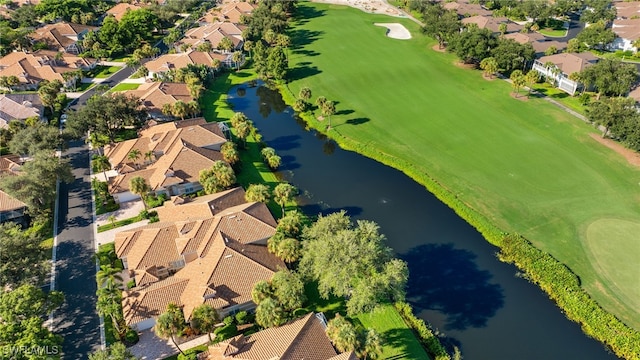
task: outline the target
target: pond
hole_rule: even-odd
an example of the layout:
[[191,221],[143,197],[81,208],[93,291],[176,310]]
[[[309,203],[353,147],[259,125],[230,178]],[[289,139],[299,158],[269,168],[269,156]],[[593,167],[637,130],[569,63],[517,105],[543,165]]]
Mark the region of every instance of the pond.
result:
[[540,289],[520,277],[515,267],[498,261],[495,254],[498,249],[489,244],[479,233],[423,187],[401,172],[358,154],[340,149],[333,141],[314,131],[306,131],[304,121],[296,118],[293,110],[285,105],[279,93],[263,86],[255,87],[242,85],[231,90],[229,100],[235,111],[244,112],[255,124],[268,144],[283,158],[279,176],[301,189],[299,202],[304,212],[312,216],[344,209],[355,219],[365,219],[377,222],[386,236],[388,244],[409,266],[408,299],[420,317],[430,322],[454,344],[458,345],[466,359],[617,359],[603,345],[583,334],[579,325],[568,320]]

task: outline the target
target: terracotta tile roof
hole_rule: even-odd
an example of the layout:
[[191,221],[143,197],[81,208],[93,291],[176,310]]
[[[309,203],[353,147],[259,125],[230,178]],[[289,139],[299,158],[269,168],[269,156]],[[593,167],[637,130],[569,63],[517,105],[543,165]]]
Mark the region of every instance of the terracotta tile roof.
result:
[[22,164],[20,157],[16,155],[5,155],[0,157],[0,176],[5,175],[18,175]]
[[151,177],[156,170],[152,168],[148,168],[146,169],[133,171],[122,174],[110,179],[109,182],[109,189],[110,193],[115,194],[123,192],[129,191],[129,184],[130,180],[137,176],[144,178],[146,182],[149,185]]
[[180,221],[200,218],[213,216],[222,211],[230,207],[236,206],[245,203],[244,197],[245,193],[241,187],[237,187],[232,189],[217,193],[198,197],[194,199],[180,202],[167,201],[163,206],[155,209],[161,221]]
[[240,335],[209,347],[207,360],[221,360],[227,358],[249,360],[269,360],[273,359],[288,360],[301,360],[356,359],[354,353],[348,353],[339,357],[330,342],[320,321],[312,312],[305,316],[278,327],[266,329],[246,337]]
[[4,95],[0,95],[0,128],[6,128],[11,120],[23,120],[32,117],[41,118],[41,109],[32,105],[31,103],[19,103]]
[[134,96],[141,99],[144,107],[149,111],[154,112],[161,112],[164,104],[172,104],[177,101],[180,100],[186,103],[194,100],[190,93],[186,84],[180,83],[151,82],[142,84],[135,90],[120,91],[129,96]]
[[67,72],[87,68],[96,60],[86,58],[82,58],[67,53],[63,53],[63,59],[56,61],[55,58],[57,52],[48,50],[40,50],[34,53],[16,52],[12,52],[1,58],[0,59],[0,76],[9,76],[16,75],[22,84],[34,84],[46,79],[50,81],[59,80],[64,83],[65,81],[61,74]]
[[37,42],[44,41],[57,50],[60,48],[64,48],[77,42],[82,36],[82,34],[88,31],[99,29],[96,27],[65,22],[59,22],[52,24],[48,24],[35,30],[29,36],[32,40]]
[[543,64],[550,62],[556,65],[562,72],[568,76],[575,72],[579,72],[596,63],[599,59],[596,56],[589,52],[583,53],[564,53],[541,57],[538,61]]
[[123,312],[124,317],[127,324],[135,324],[148,318],[157,317],[166,310],[168,304],[173,303],[181,306],[180,295],[184,290],[189,280],[171,277],[164,280],[146,286],[138,287],[123,292],[122,296]]
[[202,22],[211,23],[218,21],[226,21],[234,23],[239,23],[242,15],[250,15],[257,5],[246,2],[235,2],[231,3],[223,4],[222,7],[217,7],[210,10],[198,21]]
[[543,53],[552,46],[554,46],[558,52],[563,51],[567,46],[567,42],[561,42],[553,40],[549,40],[545,37],[537,32],[527,33],[514,32],[514,33],[505,34],[504,38],[513,40],[521,44],[530,43],[536,52],[537,53]]
[[493,32],[496,33],[500,32],[499,28],[501,23],[505,23],[507,26],[507,33],[516,32],[522,30],[523,26],[517,24],[510,21],[505,17],[501,17],[497,18],[492,16],[486,16],[479,15],[461,19],[462,24],[468,25],[469,24],[475,24],[481,29],[487,28]]
[[227,22],[215,22],[191,29],[185,33],[184,39],[177,44],[183,43],[187,43],[195,47],[204,42],[209,42],[216,49],[223,37],[228,37],[237,48],[242,41],[242,32],[245,26]]
[[476,15],[485,16],[492,16],[492,11],[484,9],[480,4],[472,4],[467,1],[462,0],[460,1],[455,1],[447,2],[443,4],[443,8],[447,10],[451,10],[455,11],[460,16],[478,16]]
[[640,1],[622,1],[618,2],[613,2],[616,9],[616,15],[617,19],[635,19],[640,17]]
[[329,359],[327,360],[358,360],[354,352],[350,352],[346,353],[343,353]]
[[620,18],[614,20],[612,26],[612,30],[618,37],[632,41],[640,38],[640,19],[636,18],[632,19],[618,19]]
[[[177,254],[176,243],[181,235],[178,228],[186,228],[186,235],[202,234],[206,236],[202,240],[208,244],[207,251],[197,256],[193,255],[183,268],[172,276],[148,286],[154,289],[168,289],[156,294],[155,307],[136,305],[145,301],[140,294],[131,295],[131,299],[125,299],[129,307],[127,319],[143,319],[148,316],[147,310],[159,309],[179,297],[186,319],[190,317],[192,310],[199,305],[206,302],[219,309],[238,304],[251,303],[251,289],[257,281],[270,279],[277,269],[286,267],[284,263],[268,252],[265,245],[242,244],[224,236],[219,231],[212,235],[212,229],[216,223],[215,219],[177,224],[172,228],[143,229],[138,237],[130,247],[119,233],[116,239],[116,250],[119,256],[126,255],[130,270],[139,262],[140,254],[144,254],[144,259],[154,259],[158,261],[165,261]],[[140,270],[135,277],[143,283],[151,279]],[[183,280],[187,284],[178,290],[162,284],[172,285]],[[134,229],[127,232],[131,238],[129,242],[133,241]],[[171,300],[158,300],[161,296],[170,297]],[[125,253],[127,246],[131,248]],[[127,320],[130,324],[134,320]]]
[[166,54],[161,56],[146,63],[145,66],[149,71],[154,73],[161,72],[183,68],[190,64],[211,66],[214,58],[216,58],[215,53],[201,52],[193,50],[188,51],[188,52],[172,54]]
[[0,212],[7,212],[16,210],[21,209],[26,207],[26,204],[14,198],[8,194],[0,190]]
[[127,11],[141,9],[142,7],[135,5],[121,2],[109,9],[106,13],[114,16],[116,20],[120,21]]

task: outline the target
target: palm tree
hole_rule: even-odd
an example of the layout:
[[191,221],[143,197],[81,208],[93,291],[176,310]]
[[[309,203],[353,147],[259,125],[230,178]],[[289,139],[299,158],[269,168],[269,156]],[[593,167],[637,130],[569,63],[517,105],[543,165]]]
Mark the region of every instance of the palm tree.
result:
[[91,131],[88,136],[87,141],[91,146],[93,149],[97,149],[99,155],[102,155],[101,148],[110,143],[110,140],[108,136],[104,134],[93,131]]
[[105,317],[110,317],[114,328],[119,338],[122,338],[125,332],[126,325],[121,326],[123,322],[121,302],[122,298],[122,290],[118,287],[113,286],[111,287],[106,286],[97,290],[97,300],[96,307],[99,315]]
[[326,97],[322,96],[319,96],[316,100],[315,104],[322,112],[322,109],[327,100]]
[[358,340],[357,333],[354,326],[347,320],[338,314],[336,314],[335,318],[329,321],[326,330],[327,335],[338,351],[343,352],[355,351],[358,347]]
[[283,261],[287,263],[291,263],[296,261],[300,258],[301,254],[301,248],[300,243],[297,239],[291,238],[286,238],[279,243],[277,250],[276,256],[283,260]]
[[136,176],[131,179],[129,183],[129,188],[132,193],[140,196],[143,202],[143,204],[146,210],[147,206],[144,198],[145,198],[146,194],[151,190],[149,185],[147,184],[145,179],[139,176]]
[[195,99],[199,99],[201,94],[204,89],[204,86],[199,82],[188,82],[187,87],[191,96]]
[[186,325],[182,309],[172,302],[167,307],[166,312],[162,313],[157,319],[154,328],[156,335],[163,339],[170,338],[180,353],[184,355],[184,353],[178,345],[175,339],[176,336],[182,336]]
[[288,47],[290,46],[291,42],[290,37],[285,34],[278,34],[276,37],[275,41],[276,45],[281,47],[281,48],[285,49],[285,55],[288,61]]
[[288,183],[279,183],[274,189],[273,193],[274,199],[281,207],[283,215],[285,212],[285,207],[286,203],[292,201],[295,196],[297,195],[298,191],[294,186]]
[[264,160],[268,159],[271,156],[276,155],[275,149],[274,149],[270,147],[266,147],[261,150],[261,154]]
[[308,87],[304,87],[300,89],[298,98],[301,99],[306,102],[311,98],[312,94],[312,92],[310,88]]
[[199,174],[199,181],[203,188],[206,194],[211,194],[221,191],[235,184],[236,180],[235,173],[229,164],[221,160],[216,160],[213,164],[211,168],[201,170]]
[[286,316],[282,307],[278,303],[275,299],[268,297],[260,302],[256,309],[255,318],[257,323],[264,328],[267,328],[282,325],[286,320]]
[[178,100],[173,104],[172,109],[172,114],[177,117],[180,117],[182,121],[184,118],[188,113],[188,108],[187,103],[184,102],[180,100]]
[[123,280],[120,274],[121,270],[114,268],[111,265],[107,264],[105,265],[101,265],[98,271],[96,276],[99,288],[110,287],[117,287],[119,288]]
[[383,341],[378,333],[373,329],[367,329],[363,334],[363,338],[360,342],[360,346],[361,348],[358,352],[358,356],[364,360],[371,359],[377,359],[381,355],[382,351],[382,345]]
[[[135,164],[136,162],[142,155],[141,151],[138,149],[132,149],[128,154],[127,158]],[[137,168],[137,163],[136,166]]]
[[269,282],[265,280],[261,280],[254,284],[251,292],[251,296],[254,303],[259,304],[265,299],[273,296],[273,290]]
[[108,177],[107,176],[106,171],[111,169],[111,165],[107,156],[97,156],[97,157],[93,159],[93,164],[94,168],[98,171],[103,171],[104,181],[108,181]]
[[556,81],[556,77],[559,73],[559,69],[553,62],[549,61],[544,64],[544,66],[547,71],[547,75],[546,73],[547,80],[551,85],[555,86]]
[[232,56],[232,59],[233,61],[236,65],[236,71],[239,71],[241,62],[242,62],[243,58],[243,53],[240,51],[235,51]]
[[281,164],[281,157],[277,155],[272,155],[267,158],[267,164],[272,170],[276,170]]
[[485,76],[489,76],[490,78],[494,78],[493,77],[498,70],[498,64],[495,58],[491,57],[488,57],[483,59],[480,63],[480,68],[485,71],[484,72]]
[[188,110],[192,117],[196,117],[197,115],[200,111],[200,106],[198,102],[194,100],[187,103]]
[[245,200],[248,202],[258,202],[267,203],[271,195],[270,191],[268,186],[264,184],[250,184],[247,189],[245,193]]
[[164,103],[162,107],[162,112],[164,115],[171,116],[173,115],[173,107],[171,103]]
[[538,72],[534,70],[530,70],[526,75],[525,77],[526,83],[527,83],[529,88],[528,95],[528,97],[531,93],[532,88],[534,84],[536,84],[539,80],[540,76]]
[[145,160],[149,163],[153,162],[154,154],[152,150],[150,150],[146,152],[145,151],[144,156]]
[[202,304],[194,309],[191,316],[191,326],[199,332],[202,333],[207,333],[210,343],[212,340],[211,333],[215,329],[215,325],[219,323],[220,319],[219,315],[215,309],[211,305],[207,304]]
[[513,87],[516,93],[515,97],[518,97],[519,92],[519,88],[523,86],[525,84],[526,80],[524,75],[521,70],[514,70],[511,74],[510,78],[512,82]]
[[246,40],[243,45],[243,49],[248,52],[250,57],[251,57],[251,51],[253,48],[254,42],[250,40]]
[[236,148],[236,144],[230,141],[226,141],[221,147],[220,151],[222,155],[224,160],[228,163],[233,166],[235,164],[240,160],[239,153]]
[[224,52],[228,52],[232,50],[234,46],[234,45],[231,39],[230,38],[225,36],[225,37],[222,38],[217,47],[219,50],[223,50]]
[[307,103],[302,99],[297,99],[294,104],[293,107],[294,111],[299,112],[297,113],[303,112],[305,111],[307,107]]
[[328,128],[326,129],[331,129],[331,115],[335,114],[336,110],[334,101],[327,101],[323,104],[322,109],[322,114],[328,116],[329,121]]
[[251,121],[245,121],[237,124],[236,129],[236,134],[238,138],[242,141],[244,147],[246,147],[246,142],[247,138],[250,133],[252,128],[252,124]]
[[214,75],[220,69],[222,64],[220,60],[218,59],[213,59],[212,61],[211,68],[213,71]]

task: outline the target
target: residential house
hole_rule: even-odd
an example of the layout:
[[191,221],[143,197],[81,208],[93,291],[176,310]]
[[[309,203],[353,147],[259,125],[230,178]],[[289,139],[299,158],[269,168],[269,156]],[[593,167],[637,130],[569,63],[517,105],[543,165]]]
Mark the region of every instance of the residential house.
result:
[[160,76],[169,71],[187,67],[189,65],[204,65],[210,67],[215,59],[219,60],[221,64],[229,66],[229,63],[233,63],[232,56],[231,54],[223,54],[215,52],[203,52],[192,50],[189,51],[175,54],[165,54],[145,63],[145,67],[149,70],[149,77],[153,77],[156,74]]
[[[37,89],[38,84],[43,80],[53,81],[58,80],[62,82],[65,86],[70,87],[74,84],[77,78],[81,75],[79,70],[88,70],[94,68],[97,63],[96,59],[86,58],[82,58],[68,53],[64,53],[48,50],[40,50],[32,53],[20,52],[12,52],[1,58],[0,59],[0,77],[16,76],[19,80],[19,84],[13,89],[33,90]],[[74,72],[74,76],[67,76],[63,74]]]
[[107,15],[111,15],[114,16],[117,21],[120,21],[125,14],[129,11],[141,9],[142,7],[134,4],[124,3],[125,2],[120,2],[108,10],[106,12]]
[[522,30],[523,26],[510,21],[507,17],[498,17],[478,15],[473,17],[463,18],[461,21],[463,25],[475,25],[481,29],[488,29],[497,34],[501,33],[500,28],[500,24],[506,24],[506,29],[505,34],[509,33],[518,32]]
[[12,197],[6,193],[0,190],[0,224],[6,222],[11,221],[15,221],[19,222],[23,217],[25,213],[26,208],[26,204]]
[[141,330],[152,327],[157,316],[165,310],[167,305],[172,302],[182,306],[185,319],[189,320],[194,309],[201,304],[211,304],[222,317],[237,311],[254,309],[255,305],[251,299],[251,290],[256,282],[269,279],[280,269],[286,267],[283,262],[268,251],[266,245],[267,239],[275,234],[276,221],[263,203],[250,203],[228,208],[212,217],[181,221],[156,223],[117,234],[115,240],[116,253],[123,261],[125,268],[130,270],[136,281],[136,287],[123,293],[123,311],[126,323]]
[[20,120],[22,121],[28,118],[35,117],[39,119],[42,119],[44,115],[44,107],[38,95],[36,94],[4,94],[0,96],[0,128],[7,128],[10,121],[15,120]]
[[549,39],[539,33],[535,32],[527,33],[517,32],[506,34],[505,33],[504,38],[513,40],[521,44],[525,44],[527,43],[531,44],[535,51],[537,56],[542,56],[549,48],[554,47],[557,52],[561,52],[567,48],[567,43]]
[[[105,146],[105,154],[113,168],[121,174],[145,168],[160,158],[179,142],[185,141],[197,147],[219,151],[221,146],[226,140],[218,123],[207,123],[204,117],[164,123],[148,127],[140,131],[138,138]],[[137,159],[130,159],[129,154],[134,150],[139,151],[142,156]],[[145,157],[148,152],[151,152],[151,158]]]
[[140,85],[137,89],[124,91],[120,92],[130,96],[134,96],[141,99],[144,107],[151,117],[158,119],[166,119],[170,117],[162,113],[162,109],[165,104],[172,104],[179,100],[188,103],[195,100],[191,94],[187,85],[183,83],[151,82],[148,82]]
[[572,95],[583,85],[578,82],[570,79],[571,74],[582,71],[586,68],[596,63],[599,59],[588,51],[583,53],[564,53],[547,56],[544,56],[535,61],[532,69],[537,71],[543,76],[547,78],[553,78],[558,88]]
[[19,156],[15,155],[5,155],[0,157],[0,176],[6,176],[19,175],[20,170],[23,162]]
[[635,1],[631,2],[615,2],[614,4],[617,14],[612,25],[612,30],[617,36],[615,40],[607,47],[611,50],[636,51],[639,49],[635,46],[635,42],[640,38],[640,1]]
[[200,25],[204,25],[208,23],[220,22],[241,23],[244,16],[250,16],[253,11],[258,5],[247,2],[231,2],[222,5],[221,7],[215,7],[208,11],[203,17],[198,20]]
[[475,16],[484,16],[488,17],[492,15],[492,11],[483,8],[480,4],[476,3],[470,3],[469,0],[458,0],[454,1],[446,2],[442,5],[444,9],[448,10],[452,10],[456,12],[460,18],[463,18]]
[[176,43],[176,48],[179,52],[184,44],[189,45],[190,49],[195,49],[201,44],[206,42],[210,43],[213,48],[217,49],[222,39],[227,38],[232,41],[233,47],[230,51],[242,50],[244,42],[242,35],[242,31],[246,28],[244,25],[240,25],[228,22],[216,22],[194,28],[187,31],[182,39]]
[[229,208],[245,203],[245,193],[243,187],[238,187],[216,193],[197,197],[192,199],[187,197],[176,196],[165,202],[163,206],[155,209],[161,222],[167,222],[186,221],[204,217],[212,217]]
[[239,335],[209,346],[207,351],[198,355],[198,360],[216,360],[231,359],[254,360],[269,360],[273,359],[286,360],[358,360],[353,352],[338,354],[331,343],[326,333],[327,321],[322,313],[310,313],[302,317],[291,321],[281,326],[269,328],[247,336]]
[[82,39],[88,32],[97,30],[99,28],[91,26],[65,22],[57,22],[59,23],[49,24],[35,30],[29,37],[33,43],[46,43],[51,50],[70,53],[76,55],[82,52]]

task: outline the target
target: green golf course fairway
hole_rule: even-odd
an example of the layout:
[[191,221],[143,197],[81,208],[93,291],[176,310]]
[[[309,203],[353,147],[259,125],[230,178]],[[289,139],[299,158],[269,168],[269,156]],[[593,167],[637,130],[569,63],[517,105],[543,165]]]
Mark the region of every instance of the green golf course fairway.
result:
[[[639,237],[638,225],[620,226],[617,219],[640,224],[640,169],[630,166],[623,157],[593,140],[589,135],[597,130],[541,99],[527,99],[524,90],[518,100],[510,97],[511,86],[502,80],[484,81],[480,72],[456,67],[454,55],[436,52],[431,49],[435,42],[420,34],[418,25],[409,20],[365,13],[356,9],[333,5],[300,3],[300,18],[292,22],[291,36],[293,45],[289,55],[291,81],[287,86],[296,96],[300,88],[307,86],[313,91],[312,103],[320,95],[337,102],[337,114],[331,117],[334,132],[391,156],[412,163],[416,170],[428,174],[504,231],[520,233],[564,263],[579,275],[585,289],[606,309],[631,326],[640,329],[638,282],[637,276]],[[399,22],[406,26],[414,37],[409,40],[396,40],[385,36],[386,29],[372,24]],[[323,129],[327,119],[313,125]]]

